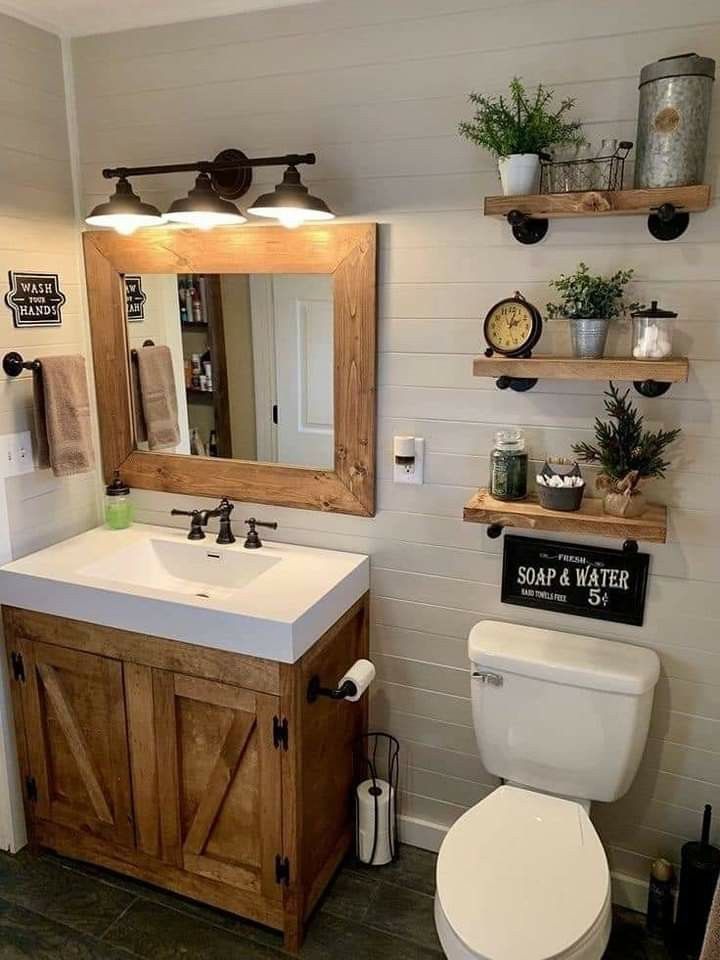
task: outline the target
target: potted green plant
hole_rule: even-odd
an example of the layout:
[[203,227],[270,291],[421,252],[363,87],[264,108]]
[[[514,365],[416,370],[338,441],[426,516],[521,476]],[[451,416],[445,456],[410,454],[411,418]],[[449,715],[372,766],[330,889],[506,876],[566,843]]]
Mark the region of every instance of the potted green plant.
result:
[[550,318],[563,318],[569,321],[573,352],[576,357],[588,359],[603,357],[610,321],[639,309],[641,305],[636,302],[626,303],[624,299],[625,288],[633,276],[633,270],[620,270],[608,277],[591,274],[587,265],[581,262],[572,275],[562,275],[549,283],[560,293],[560,303],[547,303],[547,313]]
[[514,77],[509,88],[509,99],[503,96],[489,97],[473,92],[468,98],[475,108],[474,119],[459,123],[459,131],[462,136],[479,146],[486,148],[498,158],[498,167],[504,195],[523,195],[535,193],[538,187],[540,155],[552,146],[567,145],[582,146],[585,142],[581,121],[569,121],[566,116],[576,102],[571,98],[563,99],[556,111],[550,106],[555,92],[539,84],[534,94],[528,92],[520,78]]
[[643,429],[644,419],[629,400],[629,388],[622,396],[611,381],[605,394],[605,408],[611,422],[605,422],[597,417],[595,421],[595,444],[584,442],[573,444],[573,452],[581,462],[599,464],[602,470],[597,485],[604,490],[603,509],[608,514],[624,517],[638,517],[644,512],[647,503],[639,485],[643,480],[655,477],[664,477],[669,462],[664,459],[664,452],[680,433],[680,429],[652,432]]

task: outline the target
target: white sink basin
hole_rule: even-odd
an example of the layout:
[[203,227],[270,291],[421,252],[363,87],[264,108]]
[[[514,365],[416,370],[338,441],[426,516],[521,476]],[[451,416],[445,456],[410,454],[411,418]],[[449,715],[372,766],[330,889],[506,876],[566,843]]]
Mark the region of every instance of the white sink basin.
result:
[[137,524],[127,530],[113,531],[100,527],[16,561],[0,568],[0,603],[122,629],[285,662],[295,662],[369,587],[369,562],[366,556],[266,541],[259,550],[245,550],[241,541],[229,546],[217,546],[211,533],[202,541],[188,541],[184,530]]
[[262,550],[240,552],[236,549],[232,551],[213,545],[212,540],[204,541],[200,550],[195,543],[151,537],[117,551],[81,569],[79,573],[87,577],[116,582],[133,588],[148,587],[177,594],[182,597],[195,596],[202,599],[227,598],[282,561],[279,557],[266,555]]

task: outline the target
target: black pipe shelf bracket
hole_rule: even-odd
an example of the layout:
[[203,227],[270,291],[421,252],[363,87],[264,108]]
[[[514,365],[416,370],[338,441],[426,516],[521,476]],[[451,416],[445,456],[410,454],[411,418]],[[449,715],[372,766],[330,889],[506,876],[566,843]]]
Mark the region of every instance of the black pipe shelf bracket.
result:
[[[527,378],[502,375],[495,380],[497,389],[502,390],[510,389],[516,392],[526,392],[534,388],[539,382],[538,378]],[[649,379],[641,381],[633,381],[634,389],[645,398],[657,398],[668,392],[673,384],[669,382],[662,382]]]
[[526,392],[532,389],[538,382],[538,378],[524,378],[502,375],[496,379],[496,385],[497,389],[502,390],[510,389],[516,392]]
[[669,390],[672,385],[670,382],[661,382],[650,379],[642,381],[633,381],[633,385],[636,391],[642,396],[648,398],[656,398],[662,396]]
[[[651,209],[647,222],[649,232],[656,239],[663,241],[675,240],[684,234],[689,225],[690,213],[675,204],[668,202]],[[549,226],[549,218],[535,217],[516,208],[507,213],[506,218],[511,227],[514,238],[519,242],[526,245],[534,245],[544,239],[547,234]]]
[[41,364],[39,360],[25,361],[20,353],[14,351],[10,351],[4,355],[2,363],[3,370],[8,377],[16,378],[25,370],[36,372],[40,370]]
[[652,209],[647,222],[649,232],[656,239],[663,241],[669,241],[679,238],[687,229],[690,217],[689,213],[672,203],[666,202],[657,207]]
[[507,220],[511,227],[513,235],[518,242],[527,245],[533,245],[541,241],[547,235],[549,224],[548,219],[533,217],[517,209],[513,209],[507,213]]

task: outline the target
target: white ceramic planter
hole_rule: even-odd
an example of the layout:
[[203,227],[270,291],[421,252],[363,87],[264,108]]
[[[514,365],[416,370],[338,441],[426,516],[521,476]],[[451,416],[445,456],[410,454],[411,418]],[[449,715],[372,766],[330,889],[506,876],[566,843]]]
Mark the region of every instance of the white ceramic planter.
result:
[[538,190],[540,163],[538,154],[515,154],[498,158],[498,167],[504,196],[535,194]]

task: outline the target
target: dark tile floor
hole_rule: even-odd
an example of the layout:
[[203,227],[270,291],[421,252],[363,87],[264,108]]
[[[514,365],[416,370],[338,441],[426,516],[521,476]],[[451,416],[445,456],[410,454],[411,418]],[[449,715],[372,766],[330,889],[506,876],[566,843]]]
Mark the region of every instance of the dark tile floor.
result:
[[[278,934],[230,915],[96,868],[48,854],[33,858],[27,851],[15,857],[0,852],[0,960],[221,960],[287,960]],[[377,870],[348,865],[340,871],[311,922],[301,960],[369,960],[438,960],[442,955],[433,923],[434,854],[403,846],[400,862]],[[619,910],[606,960],[667,960],[668,954],[644,936],[643,916]]]

